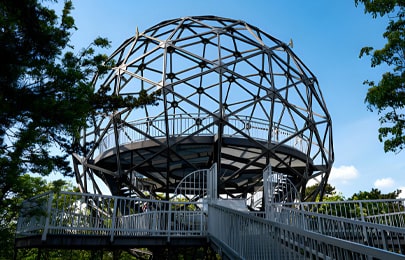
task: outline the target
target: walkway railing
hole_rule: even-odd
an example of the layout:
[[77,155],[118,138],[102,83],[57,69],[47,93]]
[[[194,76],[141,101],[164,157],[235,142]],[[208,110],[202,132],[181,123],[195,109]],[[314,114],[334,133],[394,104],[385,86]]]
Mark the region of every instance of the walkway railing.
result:
[[22,211],[19,218],[17,230],[17,236],[42,235],[42,240],[46,240],[47,234],[70,235],[94,235],[109,236],[112,242],[115,236],[164,236],[168,238],[176,236],[206,236],[206,213],[195,209],[203,208],[202,202],[173,202],[146,199],[118,197],[100,195],[63,192],[56,194],[51,192],[33,198],[24,202]]
[[200,202],[168,201],[63,192],[56,194],[51,192],[24,201],[17,228],[17,238],[21,238],[40,235],[45,242],[48,235],[73,236],[103,236],[113,242],[118,237],[136,237],[163,238],[168,241],[172,238],[208,238],[218,251],[234,259],[403,259],[405,255],[405,229],[401,226],[404,213],[403,200],[303,203],[273,203],[267,217],[257,217],[246,210],[240,211],[230,208],[233,203],[217,203],[215,199],[204,205],[208,201]]
[[397,227],[363,221],[359,219],[352,219],[327,215],[318,213],[301,210],[298,208],[291,208],[283,206],[273,210],[273,214],[270,218],[279,223],[302,230],[304,230],[320,234],[326,236],[353,242],[359,245],[365,245],[371,248],[380,249],[387,251],[395,252],[401,254],[404,258],[405,248],[405,229]]
[[343,218],[358,220],[379,224],[388,225],[398,227],[405,227],[405,199],[387,199],[385,200],[370,200],[348,201],[322,202],[312,202],[290,203],[283,204],[285,206],[294,208],[298,208],[303,211],[316,213]]
[[[288,211],[298,214],[284,214],[281,221],[268,220],[254,216],[250,214],[223,207],[209,203],[208,234],[215,245],[225,254],[229,256],[233,259],[403,259],[405,256],[394,251],[384,250],[359,243],[355,241],[349,241],[350,237],[340,238],[323,234],[319,232],[315,232],[306,227],[304,223],[310,220],[315,222],[319,220],[315,217],[310,219],[306,218],[297,210]],[[324,220],[329,219],[326,215]],[[362,232],[361,228],[356,231]]]
[[[269,128],[269,122],[266,120],[244,116],[227,117],[228,124],[233,126],[234,128],[225,125],[224,130],[224,135],[232,137],[244,137],[242,133],[247,135],[257,140],[267,141],[271,136],[271,141],[277,143],[287,140],[285,144],[304,152],[308,149],[308,140],[305,136],[299,137],[292,137],[297,133],[293,129],[287,126],[279,125],[275,123],[271,130]],[[169,135],[173,137],[194,135],[199,136],[213,136],[218,133],[217,126],[214,122],[215,118],[207,115],[189,114],[176,114],[178,115],[169,116],[167,122],[169,131]],[[122,126],[119,130],[119,144],[122,145],[134,142],[145,141],[149,139],[149,136],[155,138],[162,138],[166,136],[166,119],[161,115],[160,117],[146,118],[127,123],[132,127],[126,126]],[[100,153],[111,148],[115,147],[115,135],[112,128],[103,139],[100,146]]]

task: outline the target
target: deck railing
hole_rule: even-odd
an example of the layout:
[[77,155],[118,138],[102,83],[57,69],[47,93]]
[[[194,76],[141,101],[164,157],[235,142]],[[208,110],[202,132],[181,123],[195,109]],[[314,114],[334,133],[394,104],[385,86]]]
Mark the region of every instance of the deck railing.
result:
[[[292,128],[274,123],[274,126],[270,130],[269,122],[265,120],[257,118],[253,118],[245,116],[227,117],[228,124],[232,126],[225,125],[223,135],[233,137],[244,137],[243,133],[259,141],[268,141],[270,137],[272,142],[276,143],[283,142],[287,145],[295,148],[303,152],[307,151],[308,145],[308,139],[304,136],[298,136],[292,137],[297,134]],[[218,133],[217,124],[214,123],[215,118],[207,115],[187,114],[176,114],[178,115],[169,116],[167,122],[169,131],[168,134],[171,137],[188,136],[192,135],[199,136],[213,136]],[[166,137],[166,119],[162,116],[158,117],[146,118],[127,123],[131,126],[123,126],[119,128],[119,144],[122,145],[134,142],[145,141],[150,137],[157,138],[162,138]],[[111,148],[115,147],[115,135],[112,128],[102,140],[100,147],[100,153]]]

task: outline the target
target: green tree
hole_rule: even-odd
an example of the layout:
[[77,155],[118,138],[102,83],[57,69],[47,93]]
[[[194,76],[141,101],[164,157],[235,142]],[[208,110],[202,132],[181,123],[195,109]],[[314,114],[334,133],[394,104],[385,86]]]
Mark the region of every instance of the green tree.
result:
[[9,234],[0,239],[10,239],[14,227],[4,224],[8,221],[14,224],[19,201],[42,191],[43,180],[32,177],[34,173],[45,177],[53,171],[65,176],[72,176],[72,170],[68,158],[71,152],[81,152],[78,143],[80,129],[90,122],[88,118],[100,112],[121,107],[133,107],[154,102],[154,97],[143,94],[139,97],[120,98],[107,95],[108,89],[93,90],[92,79],[96,73],[105,74],[115,61],[109,61],[107,55],[97,53],[110,45],[107,39],[97,38],[87,47],[76,51],[70,43],[72,32],[77,29],[70,13],[73,8],[72,1],[65,1],[60,14],[45,5],[45,1],[50,7],[57,1],[21,0],[16,1],[0,0],[0,45],[2,60],[0,65],[0,212],[2,219],[0,234]]
[[383,36],[387,41],[384,47],[376,50],[372,47],[363,47],[360,52],[360,57],[367,56],[371,56],[371,66],[388,65],[389,71],[383,74],[379,82],[367,80],[363,83],[369,87],[365,101],[368,105],[368,109],[372,111],[376,110],[380,116],[379,140],[384,143],[384,151],[399,152],[405,147],[405,116],[404,112],[405,100],[405,22],[404,18],[405,14],[405,1],[401,0],[355,0],[356,7],[360,4],[364,5],[364,11],[371,14],[374,19],[378,16],[389,18],[389,23]]
[[[350,212],[358,216],[362,215],[368,217],[369,221],[376,223],[392,225],[396,225],[399,223],[403,223],[403,214],[394,214],[390,215],[389,213],[400,213],[404,211],[404,206],[401,200],[396,200],[401,192],[401,190],[397,190],[384,194],[378,189],[372,187],[371,191],[360,191],[352,195],[353,196],[348,199],[354,201],[354,203],[351,208],[346,210],[346,212]],[[357,204],[356,201],[361,201],[361,208],[359,203]]]
[[[334,187],[329,184],[328,183],[325,187],[324,195],[322,199],[322,200],[321,199],[319,193],[317,196],[315,201],[339,201],[344,201],[345,198],[344,197],[342,194],[337,192]],[[311,197],[311,195],[315,193],[315,191],[319,189],[319,184],[314,184],[314,185],[307,187],[305,191],[305,198],[307,198]]]
[[350,200],[371,200],[390,199],[397,199],[398,196],[401,192],[401,190],[397,190],[386,194],[383,194],[380,190],[376,188],[372,188],[371,191],[359,191],[358,193],[354,193],[349,199]]
[[0,241],[2,246],[0,248],[0,259],[13,259],[14,240],[17,221],[21,203],[25,200],[36,195],[49,191],[58,192],[62,190],[72,190],[72,185],[63,180],[56,180],[52,182],[48,182],[41,177],[32,177],[28,174],[20,176],[18,182],[19,184],[13,192],[19,196],[7,196],[2,202],[0,210]]
[[[44,177],[56,169],[65,175],[71,174],[66,154],[53,154],[51,149],[54,143],[64,151],[71,150],[74,138],[79,127],[85,123],[86,114],[92,105],[87,101],[92,94],[92,90],[87,80],[88,76],[101,66],[104,55],[95,55],[91,47],[81,51],[77,57],[70,52],[61,53],[64,49],[68,48],[69,38],[74,27],[74,21],[70,14],[72,7],[71,1],[66,2],[60,17],[52,10],[43,6],[37,0],[23,0],[19,1],[0,1],[0,44],[2,52],[2,61],[0,65],[0,198],[1,230],[1,245],[8,245],[14,231],[16,216],[18,212],[18,204],[23,199],[44,191],[45,183],[41,178],[31,177],[25,173],[38,173]],[[108,45],[107,40],[99,39],[92,44],[103,47]]]

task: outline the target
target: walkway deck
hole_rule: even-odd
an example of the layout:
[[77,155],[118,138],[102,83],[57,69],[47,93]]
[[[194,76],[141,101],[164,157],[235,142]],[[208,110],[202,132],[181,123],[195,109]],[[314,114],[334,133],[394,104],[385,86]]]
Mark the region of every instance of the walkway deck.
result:
[[[53,248],[127,248],[193,246],[205,246],[209,245],[219,253],[232,259],[369,259],[405,259],[404,200],[369,201],[321,203],[274,204],[259,216],[246,210],[238,210],[227,207],[230,203],[221,203],[217,200],[207,200],[195,202],[165,201],[63,192],[59,194],[47,193],[25,202],[18,224],[16,242],[16,248],[42,247]],[[380,214],[384,208],[385,214]]]

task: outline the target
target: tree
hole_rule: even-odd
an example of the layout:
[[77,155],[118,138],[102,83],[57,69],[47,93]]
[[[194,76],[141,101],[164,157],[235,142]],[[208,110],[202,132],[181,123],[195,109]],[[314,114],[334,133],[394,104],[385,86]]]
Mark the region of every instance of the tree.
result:
[[[2,222],[0,233],[8,236],[2,236],[2,244],[7,243],[9,238],[13,238],[14,225],[4,223],[14,223],[18,212],[18,202],[41,191],[44,186],[44,180],[30,177],[27,173],[35,173],[45,176],[56,169],[66,176],[71,172],[66,154],[52,154],[52,145],[57,144],[64,152],[72,149],[73,140],[79,127],[85,123],[86,115],[92,106],[87,101],[91,97],[92,93],[88,78],[95,70],[102,67],[101,62],[106,58],[102,55],[95,55],[91,47],[82,51],[76,56],[71,52],[61,53],[64,49],[68,48],[69,38],[74,27],[74,21],[70,14],[72,7],[71,1],[66,2],[60,20],[54,11],[41,5],[35,0],[24,0],[20,1],[0,1],[0,45],[2,52],[2,61],[0,67],[0,211]],[[92,45],[104,47],[108,45],[107,40],[99,39]]]
[[401,0],[355,0],[355,5],[363,4],[365,13],[371,13],[374,19],[378,16],[389,16],[389,23],[383,36],[387,41],[383,48],[375,50],[371,47],[363,47],[360,52],[360,57],[367,56],[371,56],[371,66],[375,67],[383,64],[388,65],[390,71],[383,74],[379,82],[369,81],[367,80],[363,83],[369,87],[365,100],[370,111],[376,110],[380,116],[379,140],[384,143],[384,151],[398,152],[405,148],[405,116],[404,112],[405,100],[405,22],[404,18],[405,14],[405,1]]
[[[70,13],[73,8],[72,1],[65,1],[60,16],[54,10],[43,5],[47,1],[29,0],[16,1],[0,0],[0,48],[3,56],[0,66],[0,211],[4,220],[14,221],[17,210],[15,202],[32,195],[36,187],[42,187],[42,181],[25,174],[38,174],[45,177],[53,171],[65,176],[72,176],[72,171],[67,158],[71,152],[80,152],[78,142],[80,130],[89,123],[88,118],[96,113],[125,106],[137,106],[154,102],[154,96],[129,97],[125,98],[107,96],[108,89],[93,90],[92,79],[97,72],[100,76],[112,66],[114,61],[106,62],[109,57],[96,51],[110,46],[108,40],[103,38],[97,38],[88,47],[76,52],[70,42],[71,33],[77,29]],[[0,234],[10,233],[10,226],[1,225]]]
[[[401,192],[401,190],[397,190],[384,194],[378,189],[372,187],[371,191],[360,191],[357,193],[353,194],[349,201],[354,201],[351,208],[344,211],[349,212],[355,213],[357,217],[361,215],[368,217],[368,221],[381,224],[396,225],[403,222],[403,218],[402,214],[389,214],[392,213],[400,213],[404,211],[404,206],[401,200],[397,200],[398,196]],[[356,202],[357,201],[361,201],[361,204]]]
[[[342,194],[337,192],[334,187],[329,184],[328,183],[325,187],[325,190],[324,195],[321,200],[319,193],[318,196],[317,194],[316,201],[344,201],[345,198],[344,197]],[[305,191],[305,198],[309,198],[318,188],[319,190],[319,184],[314,184],[314,185],[307,187]]]
[[0,239],[1,243],[0,252],[0,259],[13,259],[14,241],[17,219],[21,203],[25,200],[36,195],[49,191],[57,192],[63,190],[73,190],[72,185],[64,180],[57,180],[50,182],[48,182],[41,177],[32,177],[26,174],[19,177],[17,190],[12,191],[19,196],[9,196],[3,200],[0,210]]
[[359,191],[358,193],[354,193],[349,199],[350,200],[372,200],[391,199],[397,199],[399,194],[401,193],[401,190],[397,190],[386,194],[382,194],[380,190],[376,188],[372,188],[372,189],[370,192],[366,191]]

